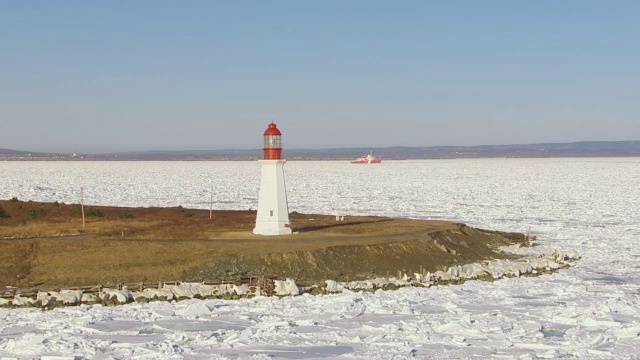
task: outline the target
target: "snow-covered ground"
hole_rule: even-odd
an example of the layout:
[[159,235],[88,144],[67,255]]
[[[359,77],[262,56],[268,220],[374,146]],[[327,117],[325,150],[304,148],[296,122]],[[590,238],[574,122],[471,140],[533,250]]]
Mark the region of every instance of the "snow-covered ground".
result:
[[[351,165],[345,162],[290,162],[285,165],[290,211],[350,215],[368,214],[452,220],[490,229],[524,232],[538,236],[538,245],[528,252],[550,254],[557,248],[575,251],[583,258],[572,268],[539,277],[503,279],[495,282],[470,281],[458,286],[441,286],[372,293],[346,292],[334,295],[275,298],[260,297],[235,301],[213,300],[191,300],[174,303],[131,304],[118,307],[82,306],[43,311],[34,309],[0,310],[0,358],[145,359],[277,358],[288,359],[334,357],[347,359],[434,358],[589,358],[638,358],[640,343],[640,158],[595,159],[506,159],[386,161],[379,165]],[[99,205],[207,207],[213,186],[216,209],[243,209],[256,208],[260,166],[254,162],[1,162],[0,167],[0,199],[16,196],[21,200],[78,202],[83,186],[87,203]]]

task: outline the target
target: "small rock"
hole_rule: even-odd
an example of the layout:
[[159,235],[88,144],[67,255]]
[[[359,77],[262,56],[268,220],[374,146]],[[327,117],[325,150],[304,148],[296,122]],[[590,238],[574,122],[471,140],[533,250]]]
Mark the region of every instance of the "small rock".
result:
[[323,288],[316,286],[312,287],[306,292],[308,293],[315,296],[316,295],[322,295],[326,293]]
[[384,286],[385,291],[386,290],[397,290],[398,286],[397,288],[396,284],[392,283],[389,283]]

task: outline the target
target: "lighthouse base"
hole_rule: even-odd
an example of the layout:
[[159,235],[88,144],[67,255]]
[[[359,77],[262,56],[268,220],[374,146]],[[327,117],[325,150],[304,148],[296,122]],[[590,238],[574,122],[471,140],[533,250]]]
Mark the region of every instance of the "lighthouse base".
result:
[[284,223],[260,222],[256,222],[256,225],[253,231],[254,234],[261,235],[287,235],[292,234],[292,230],[287,224],[286,228]]

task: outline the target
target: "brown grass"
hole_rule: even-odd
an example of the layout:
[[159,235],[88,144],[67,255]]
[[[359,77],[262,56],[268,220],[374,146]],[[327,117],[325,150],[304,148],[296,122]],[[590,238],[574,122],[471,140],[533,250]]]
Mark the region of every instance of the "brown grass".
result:
[[[290,217],[293,228],[298,234],[286,236],[261,236],[252,234],[256,213],[249,211],[215,211],[211,220],[208,211],[178,208],[138,208],[90,207],[91,212],[103,216],[88,216],[83,230],[80,206],[73,205],[28,202],[0,201],[0,205],[9,217],[0,218],[0,255],[0,286],[28,287],[42,284],[52,286],[88,285],[143,281],[163,281],[183,279],[188,274],[200,274],[199,270],[221,261],[235,264],[244,261],[253,265],[244,271],[259,272],[264,266],[254,260],[273,253],[295,253],[304,257],[324,256],[322,252],[347,247],[358,257],[356,247],[420,240],[444,231],[452,233],[444,241],[458,237],[464,242],[481,234],[468,235],[458,232],[461,225],[440,221],[427,221],[373,217],[347,217],[345,221],[337,222],[333,216],[291,213]],[[368,246],[371,256],[385,256],[383,248]],[[446,246],[470,249],[479,246],[470,241],[459,246],[454,243]],[[443,258],[436,247],[437,261],[453,262],[450,253]],[[483,244],[477,251],[477,256],[488,256]],[[398,248],[399,253],[415,251],[411,246]],[[300,270],[291,268],[287,275],[295,277]],[[402,264],[402,255],[387,265]],[[347,259],[339,266],[349,268],[351,262]],[[217,275],[225,272],[208,272]],[[301,269],[309,264],[301,263]],[[274,264],[283,259],[276,259]]]

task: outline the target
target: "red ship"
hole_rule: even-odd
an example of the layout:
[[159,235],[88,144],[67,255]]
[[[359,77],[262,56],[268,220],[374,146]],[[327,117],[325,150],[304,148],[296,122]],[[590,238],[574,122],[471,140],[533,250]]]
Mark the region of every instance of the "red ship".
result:
[[363,157],[360,157],[351,161],[351,164],[374,164],[381,163],[382,159],[379,157],[375,157],[371,151],[367,156]]

